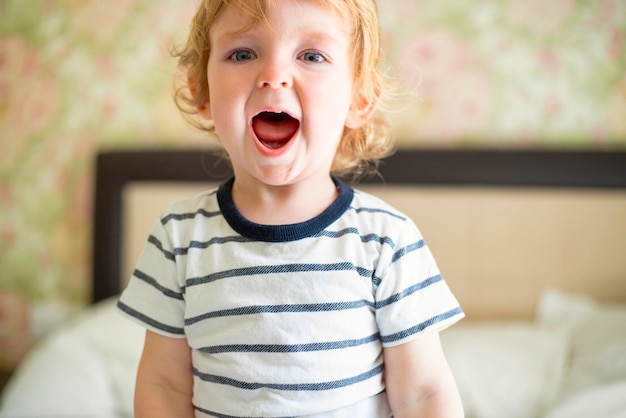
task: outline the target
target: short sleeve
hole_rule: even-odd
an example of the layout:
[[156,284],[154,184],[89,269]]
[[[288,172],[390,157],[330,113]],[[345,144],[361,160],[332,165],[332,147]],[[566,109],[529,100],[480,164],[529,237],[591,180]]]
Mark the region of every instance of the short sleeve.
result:
[[396,243],[381,255],[376,279],[378,286],[375,292],[376,317],[383,346],[395,346],[409,341],[422,333],[433,330],[440,331],[465,317],[463,311],[441,274],[430,250],[417,227],[410,219],[406,219],[405,224],[394,234]]
[[178,338],[184,338],[184,316],[185,308],[184,285],[181,281],[178,267],[176,261],[176,251],[168,232],[159,220],[154,226],[146,244],[140,256],[127,288],[123,292],[117,305],[118,309],[127,316],[150,330],[163,335]]

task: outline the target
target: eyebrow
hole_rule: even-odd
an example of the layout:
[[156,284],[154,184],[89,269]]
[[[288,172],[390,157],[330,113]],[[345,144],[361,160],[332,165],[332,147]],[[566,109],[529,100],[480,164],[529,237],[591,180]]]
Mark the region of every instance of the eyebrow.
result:
[[[306,35],[307,39],[310,39],[314,41],[329,41],[334,42],[340,44],[342,40],[338,37],[324,32],[314,31],[312,32],[311,32]],[[351,42],[350,38],[348,34],[345,34],[349,44]]]
[[[217,44],[227,42],[235,42],[240,40],[244,40],[248,38],[254,37],[254,32],[256,31],[257,25],[250,25],[238,30],[231,30],[223,32],[214,38],[214,42]],[[314,41],[323,42],[331,42],[337,44],[341,44],[341,38],[322,31],[312,29],[310,32],[305,32],[304,38]],[[350,35],[346,32],[342,32],[349,44],[352,42]]]
[[231,31],[224,32],[213,38],[214,42],[217,43],[230,42],[239,40],[247,38],[252,36],[252,30],[247,30],[243,30]]

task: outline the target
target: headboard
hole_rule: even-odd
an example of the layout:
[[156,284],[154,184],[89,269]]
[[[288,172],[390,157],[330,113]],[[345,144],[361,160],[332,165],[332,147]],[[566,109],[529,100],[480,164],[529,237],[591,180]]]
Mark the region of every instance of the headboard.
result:
[[[437,260],[441,270],[470,318],[529,318],[540,291],[549,286],[590,294],[605,300],[626,301],[626,152],[574,151],[401,149],[381,163],[378,175],[359,180],[358,187],[377,194],[413,218],[422,231]],[[172,201],[171,197],[216,185],[231,174],[228,164],[209,150],[102,151],[97,156],[93,242],[93,302],[119,294],[138,249],[128,249],[128,231],[144,221],[150,226]],[[143,245],[149,231],[142,225],[131,246]],[[127,204],[131,200],[139,203],[129,214]],[[138,188],[148,189],[148,194],[133,191]],[[163,200],[156,203],[143,195]]]

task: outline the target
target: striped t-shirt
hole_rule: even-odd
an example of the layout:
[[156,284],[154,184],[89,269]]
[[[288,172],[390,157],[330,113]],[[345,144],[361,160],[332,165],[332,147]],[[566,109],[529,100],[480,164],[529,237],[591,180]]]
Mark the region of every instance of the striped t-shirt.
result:
[[431,254],[415,224],[404,215],[374,196],[353,189],[336,179],[339,196],[320,216],[299,224],[272,226],[255,224],[243,218],[234,205],[231,195],[232,179],[218,188],[172,206],[155,225],[128,286],[117,305],[120,310],[152,331],[175,338],[185,338],[192,349],[194,384],[193,401],[197,416],[230,417],[285,417],[313,415],[360,405],[384,391],[382,348],[403,343],[428,330],[440,330],[463,318],[463,312],[443,279]]

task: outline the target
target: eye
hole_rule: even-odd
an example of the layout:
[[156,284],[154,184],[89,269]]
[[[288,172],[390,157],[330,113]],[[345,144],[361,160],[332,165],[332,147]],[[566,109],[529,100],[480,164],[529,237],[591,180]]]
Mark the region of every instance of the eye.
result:
[[326,57],[320,53],[316,51],[308,51],[301,54],[299,58],[305,61],[315,63],[319,63],[327,61]]
[[256,54],[249,50],[241,49],[243,50],[237,50],[232,53],[229,55],[229,59],[233,60],[234,61],[241,62],[249,60],[256,58]]

